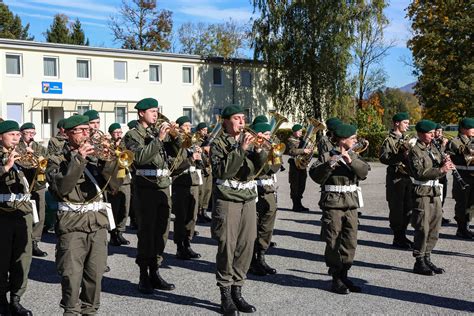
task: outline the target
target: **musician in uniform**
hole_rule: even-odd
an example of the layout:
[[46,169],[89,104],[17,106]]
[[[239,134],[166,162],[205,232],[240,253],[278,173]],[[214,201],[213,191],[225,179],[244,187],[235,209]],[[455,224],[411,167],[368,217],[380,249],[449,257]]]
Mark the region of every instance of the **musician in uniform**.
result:
[[[129,209],[130,225],[130,229],[137,230],[138,226],[137,225],[136,215],[135,208],[136,202],[134,202],[134,190],[133,181],[131,181],[130,188],[130,194],[131,192],[130,201],[131,201]],[[138,123],[138,120],[132,120],[127,123],[128,130],[129,129],[130,130],[137,127]],[[135,168],[130,169],[132,170],[128,170],[130,176],[132,179],[135,175],[135,171],[134,173]]]
[[412,182],[409,175],[407,157],[409,146],[409,137],[405,134],[409,126],[409,115],[406,111],[395,114],[392,118],[392,128],[381,146],[379,157],[380,162],[387,165],[386,184],[386,198],[389,208],[389,217],[390,227],[394,235],[392,246],[403,249],[412,249],[413,243],[406,236],[407,227],[410,221],[410,217],[412,208]]
[[106,265],[107,255],[107,231],[113,223],[110,206],[103,201],[103,192],[106,185],[119,185],[116,181],[117,165],[116,161],[105,162],[94,156],[96,150],[87,140],[90,134],[89,117],[81,115],[76,115],[66,119],[64,126],[68,139],[61,155],[50,156],[48,161],[47,178],[50,190],[58,201],[58,208],[56,230],[57,237],[56,254],[56,264],[61,280],[62,296],[60,305],[64,310],[64,315],[81,314],[96,314],[100,305],[101,282]]
[[92,130],[96,130],[100,129],[100,117],[98,111],[92,109],[87,111],[82,115],[89,117],[89,126]]
[[339,124],[334,131],[335,149],[322,155],[311,167],[309,173],[311,178],[317,183],[321,185],[321,196],[319,204],[323,213],[321,221],[321,238],[326,242],[325,255],[325,260],[333,279],[331,290],[338,294],[348,294],[352,292],[361,292],[361,288],[353,283],[348,277],[348,272],[352,265],[355,254],[357,243],[358,221],[357,208],[363,206],[362,195],[358,182],[366,179],[369,169],[369,165],[359,157],[357,153],[352,151],[357,142],[356,129],[353,125]]
[[47,150],[48,155],[56,154],[60,154],[65,143],[66,143],[67,137],[65,134],[64,125],[65,119],[60,119],[57,124],[56,126],[57,126],[58,131],[57,135],[49,139]]
[[[21,158],[14,149],[20,141],[20,128],[17,122],[9,120],[0,122],[0,142],[1,146],[0,157],[0,241],[0,315],[32,315],[31,311],[23,307],[20,303],[20,299],[26,290],[29,271],[32,259],[32,205],[29,199],[28,184],[21,168],[14,163]],[[7,295],[10,291],[10,303],[8,303]]]
[[[255,241],[254,252],[249,272],[256,275],[263,276],[270,274],[276,274],[276,270],[267,264],[265,258],[265,254],[269,248],[275,223],[277,210],[276,191],[276,174],[280,169],[282,163],[270,157],[272,163],[260,168],[259,173],[256,178],[258,191],[257,210],[257,237]],[[270,141],[271,133],[271,126],[267,122],[257,123],[252,125],[252,129],[262,137]]]
[[337,117],[333,117],[326,120],[326,126],[327,130],[326,135],[323,135],[318,142],[317,147],[318,151],[318,155],[322,155],[327,152],[331,151],[335,146],[335,145],[332,141],[334,135],[334,131],[337,126],[343,122]]
[[413,177],[413,211],[411,219],[411,223],[415,231],[414,236],[413,255],[416,259],[413,270],[414,273],[424,275],[442,274],[445,270],[438,267],[431,262],[431,253],[437,242],[441,225],[442,212],[441,201],[441,188],[439,184],[439,179],[455,167],[449,159],[444,160],[441,152],[432,143],[436,123],[429,120],[421,120],[416,125],[417,136],[418,138],[416,143],[411,149],[408,154],[410,170]]
[[[433,143],[443,155],[446,154],[446,147],[448,142],[447,138],[443,137],[443,128],[441,124],[437,122],[434,136]],[[442,206],[443,208],[447,197],[448,179],[447,175],[444,175],[443,177],[439,179],[439,183],[443,186],[442,195]],[[451,221],[443,216],[442,218],[442,225],[448,225]],[[443,211],[443,215],[444,215],[444,209]]]
[[139,122],[137,126],[126,133],[123,140],[126,147],[134,153],[134,162],[136,173],[132,180],[134,188],[134,206],[138,223],[138,242],[136,262],[140,270],[138,289],[141,293],[152,294],[155,289],[168,290],[174,290],[176,286],[165,281],[159,273],[159,267],[163,260],[163,254],[168,238],[171,209],[170,175],[168,167],[168,153],[164,147],[171,141],[168,132],[176,125],[165,122],[161,124],[158,131],[154,128],[158,118],[158,101],[153,98],[146,98],[139,101],[134,108],[138,110]]
[[212,170],[214,179],[213,194],[213,205],[211,231],[212,237],[218,241],[216,260],[216,273],[217,285],[220,289],[221,295],[221,312],[227,315],[237,315],[239,311],[248,313],[255,312],[256,308],[246,302],[241,293],[251,261],[256,237],[256,185],[253,179],[256,173],[267,160],[267,152],[251,147],[254,138],[250,133],[242,131],[245,126],[245,112],[240,106],[233,105],[225,107],[222,113],[224,132],[214,141],[211,151]]
[[[199,205],[197,223],[207,223],[211,222],[211,218],[206,214],[209,208],[209,204],[212,192],[212,172],[210,160],[210,146],[206,145],[202,149],[201,159],[203,168],[202,171],[202,178],[203,184],[199,186]],[[200,146],[206,143],[208,136],[208,125],[204,122],[200,122],[196,127],[196,133],[198,133],[200,140]]]
[[462,180],[469,185],[463,189],[459,181],[453,181],[453,196],[455,200],[455,218],[458,228],[456,234],[459,237],[466,239],[473,239],[473,233],[468,227],[474,213],[474,118],[463,118],[459,123],[459,135],[449,142],[447,150],[451,156],[451,158],[457,169]]
[[[172,211],[175,215],[173,236],[177,249],[176,257],[183,260],[196,259],[201,258],[200,254],[195,252],[191,247],[191,241],[194,235],[195,227],[199,204],[199,186],[202,185],[202,171],[201,148],[195,144],[190,144],[191,148],[183,149],[178,152],[177,161],[173,163],[177,166],[173,172],[172,193]],[[189,117],[181,116],[176,121],[182,134],[186,135],[190,135],[191,129],[191,123]]]
[[[23,169],[24,173],[31,187],[31,198],[36,202],[36,206],[38,213],[39,221],[33,225],[32,245],[32,255],[38,257],[43,257],[47,256],[47,253],[41,250],[38,245],[41,240],[45,221],[45,209],[46,179],[44,175],[40,177],[37,172],[38,172],[37,167]],[[45,159],[47,155],[47,149],[33,139],[36,134],[35,125],[29,122],[24,124],[19,128],[22,135],[21,141],[17,146],[23,148],[25,152],[28,151],[32,153],[40,159]]]
[[290,167],[289,172],[290,194],[293,204],[292,210],[298,212],[306,212],[310,210],[308,208],[303,206],[301,200],[302,200],[306,185],[307,171],[306,169],[298,169],[295,163],[295,158],[299,155],[306,154],[310,154],[313,150],[310,148],[300,148],[303,144],[302,132],[303,126],[299,124],[295,124],[292,128],[293,135],[289,137],[287,145],[288,153],[290,157],[288,161]]
[[[125,173],[122,185],[116,190],[111,189],[107,190],[107,200],[111,205],[116,226],[114,230],[110,231],[110,244],[114,246],[129,245],[130,243],[123,235],[126,229],[126,222],[128,218],[131,198],[131,190],[130,186],[131,180],[130,172],[126,169],[122,170]],[[120,123],[114,123],[109,126],[108,131],[115,148],[121,148],[122,134],[123,134]]]

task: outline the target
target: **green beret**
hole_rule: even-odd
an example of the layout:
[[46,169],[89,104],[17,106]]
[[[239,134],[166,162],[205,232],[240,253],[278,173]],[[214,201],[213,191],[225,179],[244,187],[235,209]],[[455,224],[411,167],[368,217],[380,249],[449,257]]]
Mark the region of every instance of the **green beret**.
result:
[[232,115],[237,114],[244,113],[244,112],[243,108],[237,105],[232,105],[225,107],[222,112],[222,118],[227,119],[229,119]]
[[117,129],[121,129],[121,125],[118,123],[113,123],[109,126],[108,131],[110,133],[111,133],[115,130]]
[[430,120],[421,120],[416,124],[415,128],[417,132],[427,133],[436,128],[436,123]]
[[138,126],[138,120],[132,120],[128,122],[127,125],[129,129],[132,129]]
[[24,123],[20,128],[20,131],[22,131],[26,129],[35,129],[35,125],[32,123],[30,122],[26,122],[28,123]]
[[1,122],[0,123],[0,134],[13,131],[19,131],[20,129],[19,125],[16,121],[10,120],[6,120]]
[[409,120],[409,113],[407,112],[399,112],[392,117],[392,121],[395,122],[399,122],[405,120]]
[[259,123],[268,123],[268,118],[264,115],[260,115],[256,117],[255,118],[252,123],[252,125],[255,125]]
[[436,123],[436,129],[435,127],[436,131],[438,129],[443,129],[443,127],[440,123]]
[[200,122],[196,127],[196,131],[199,131],[200,130],[208,127],[206,123],[204,122]]
[[469,129],[474,128],[474,118],[463,118],[459,123],[459,128]]
[[98,111],[94,110],[89,110],[85,112],[84,113],[83,115],[88,117],[90,122],[91,121],[94,120],[99,119],[99,115]]
[[145,98],[141,100],[135,105],[135,109],[140,110],[146,110],[152,108],[157,108],[158,106],[158,102],[156,99],[152,98]]
[[295,132],[300,130],[304,127],[300,124],[296,124],[292,127],[292,131]]
[[57,124],[58,125],[56,125],[58,129],[60,128],[64,128],[65,119],[63,118],[64,119],[60,119]]
[[264,133],[270,131],[271,131],[271,125],[267,123],[263,122],[262,122],[260,123],[259,123],[252,125],[252,129],[257,133]]
[[176,121],[176,123],[180,126],[184,124],[184,123],[191,122],[188,116],[183,116],[179,117]]
[[337,126],[336,127],[334,131],[335,136],[342,138],[348,138],[352,136],[353,135],[355,135],[357,130],[355,126],[348,124],[347,124],[342,123]]
[[342,124],[342,122],[339,118],[335,117],[334,117],[327,119],[326,122],[327,129],[330,131],[334,131],[334,130],[338,125]]
[[88,125],[89,123],[89,117],[84,115],[73,115],[65,120],[64,127],[67,131],[68,130],[80,125]]

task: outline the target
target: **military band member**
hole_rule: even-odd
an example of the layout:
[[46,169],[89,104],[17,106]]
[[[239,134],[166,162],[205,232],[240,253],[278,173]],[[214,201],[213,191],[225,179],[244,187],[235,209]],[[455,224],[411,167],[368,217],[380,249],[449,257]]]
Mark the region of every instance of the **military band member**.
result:
[[299,124],[295,124],[292,128],[293,135],[289,137],[287,146],[290,157],[288,161],[290,167],[289,172],[290,194],[293,204],[292,210],[298,212],[306,212],[310,210],[308,208],[303,206],[301,200],[302,200],[306,185],[307,172],[306,168],[302,170],[296,167],[295,158],[299,155],[304,154],[308,154],[312,152],[312,148],[300,148],[303,144],[302,132],[303,126]]
[[361,292],[361,288],[355,285],[348,277],[348,272],[353,263],[357,244],[358,221],[357,208],[363,207],[362,195],[358,182],[366,179],[370,166],[351,150],[357,142],[356,129],[353,125],[339,124],[334,131],[335,149],[322,155],[311,167],[309,173],[311,178],[322,186],[321,196],[319,204],[323,213],[321,221],[321,238],[326,242],[325,255],[325,260],[333,279],[331,290],[338,294],[348,294],[352,292]]
[[[200,254],[195,252],[191,247],[191,241],[194,235],[195,227],[199,204],[199,186],[202,185],[202,173],[201,148],[195,144],[187,149],[181,150],[182,154],[176,158],[178,167],[173,171],[172,194],[172,210],[175,215],[174,226],[174,241],[177,246],[177,251],[176,255],[178,259],[186,260],[201,258]],[[191,123],[189,117],[181,116],[176,121],[181,132],[186,135],[191,135]]]
[[[255,241],[254,252],[249,272],[256,275],[263,276],[269,274],[275,274],[277,271],[266,263],[265,254],[269,247],[271,241],[276,218],[277,207],[276,198],[276,174],[280,169],[282,163],[273,163],[273,159],[271,164],[266,164],[257,177],[258,200],[256,205],[257,211],[257,237]],[[252,129],[262,137],[269,140],[271,136],[271,126],[267,123],[257,123],[252,125]]]
[[[128,218],[131,198],[131,190],[130,188],[131,178],[129,170],[125,170],[125,177],[121,186],[116,190],[109,189],[107,192],[107,201],[111,204],[115,222],[116,228],[110,232],[110,244],[114,246],[129,245],[130,243],[123,235],[126,229],[126,222]],[[111,140],[114,144],[115,148],[121,148],[122,135],[123,133],[119,123],[114,123],[109,126],[108,131],[111,137]]]
[[65,134],[64,125],[65,119],[60,119],[57,124],[57,127],[58,131],[57,135],[49,139],[47,150],[48,155],[58,154],[62,153],[62,149],[67,139],[67,137]]
[[453,180],[453,196],[455,200],[455,218],[458,228],[456,234],[460,238],[473,239],[473,232],[468,228],[474,212],[474,118],[463,118],[459,123],[459,132],[458,136],[451,140],[447,150],[461,177],[469,186],[463,190],[458,180]]
[[[137,204],[134,201],[134,190],[133,181],[131,181],[130,188],[131,195],[130,200],[131,201],[129,209],[130,224],[130,228],[134,230],[137,230],[138,226],[137,225],[136,214],[134,206]],[[127,123],[128,130],[129,129],[130,130],[137,127],[138,125],[138,120],[132,120]],[[135,174],[135,168],[133,168],[128,171],[132,179],[133,178]]]
[[[20,299],[26,290],[29,270],[32,259],[32,205],[29,201],[29,191],[27,182],[21,168],[14,163],[21,157],[14,149],[18,144],[21,136],[18,123],[10,120],[0,121],[0,142],[1,146],[0,159],[0,255],[0,315],[32,315],[31,311],[24,308],[20,303]],[[10,291],[10,303],[8,303],[7,295]]]
[[[46,179],[40,179],[37,174],[37,167],[24,169],[24,173],[31,187],[31,198],[35,200],[39,218],[39,221],[33,225],[33,233],[32,237],[33,243],[32,252],[33,256],[39,257],[43,257],[47,256],[47,253],[41,250],[38,245],[41,240],[45,221],[45,209]],[[47,155],[47,149],[34,140],[36,134],[36,130],[33,123],[25,123],[20,128],[20,130],[22,137],[18,147],[22,147],[31,152],[40,159],[45,159]]]
[[[209,208],[209,204],[212,192],[212,170],[210,160],[210,146],[203,146],[202,149],[202,156],[201,154],[203,170],[202,171],[202,178],[203,184],[199,188],[199,205],[197,223],[207,223],[211,222],[211,218],[206,214]],[[196,128],[196,134],[197,132],[201,141],[199,145],[205,143],[208,137],[208,128],[206,122],[200,122]]]
[[99,130],[100,128],[100,117],[98,111],[94,110],[89,110],[85,112],[84,113],[83,115],[88,117],[89,119],[89,127],[93,130]]
[[326,135],[322,136],[319,141],[317,145],[318,153],[318,155],[321,155],[334,149],[335,145],[333,142],[334,130],[339,124],[342,124],[342,122],[339,118],[335,117],[333,117],[326,120],[326,126],[327,130]]
[[[441,124],[437,123],[434,135],[433,143],[443,155],[446,153],[446,147],[449,140],[447,138],[443,137],[443,128]],[[443,177],[439,179],[440,184],[443,186],[442,195],[442,206],[443,208],[447,197],[448,179],[447,175],[444,175]],[[442,219],[442,225],[446,225],[450,223],[450,220],[448,219],[443,216]],[[443,209],[443,213],[444,215],[444,211]]]
[[81,115],[76,115],[67,119],[64,124],[68,140],[61,155],[49,156],[47,175],[50,190],[59,202],[58,207],[56,230],[58,239],[56,249],[56,264],[61,280],[62,296],[60,305],[64,310],[64,315],[79,314],[96,314],[100,305],[101,281],[106,266],[107,254],[107,231],[113,220],[108,218],[108,205],[104,202],[102,193],[107,182],[111,185],[116,179],[116,162],[104,162],[100,160],[90,158],[95,153],[95,149],[87,140],[90,134],[89,117]]
[[168,164],[168,154],[165,147],[170,140],[169,131],[177,126],[164,122],[157,131],[154,127],[158,118],[158,100],[151,98],[146,98],[139,101],[134,108],[138,110],[139,123],[136,127],[128,131],[124,137],[124,145],[135,154],[134,163],[137,172],[133,178],[135,210],[138,223],[138,229],[137,234],[138,242],[136,262],[140,270],[138,289],[141,293],[152,294],[154,289],[169,290],[174,290],[176,286],[165,281],[159,273],[159,267],[163,260],[163,254],[168,238],[171,209],[170,176]]
[[404,249],[411,249],[413,244],[406,236],[407,227],[410,221],[410,217],[412,208],[412,182],[409,175],[407,156],[409,147],[409,137],[405,134],[409,126],[409,116],[407,112],[401,112],[396,114],[392,118],[392,127],[387,138],[384,141],[380,149],[379,158],[380,162],[387,165],[386,184],[386,198],[389,208],[389,223],[394,235],[393,242],[393,246]]
[[421,120],[416,125],[416,129],[418,138],[416,143],[409,152],[409,162],[411,173],[413,177],[413,211],[411,219],[411,223],[415,230],[414,237],[413,255],[416,259],[413,271],[418,274],[425,275],[441,274],[445,270],[434,265],[431,261],[430,257],[438,239],[442,216],[441,199],[441,190],[438,179],[454,168],[454,166],[448,157],[444,162],[441,152],[432,144],[436,123],[429,120]]
[[234,105],[225,107],[222,113],[224,132],[214,141],[211,151],[212,168],[214,180],[213,195],[213,208],[211,229],[212,237],[218,241],[218,246],[216,258],[216,275],[217,283],[221,293],[221,312],[227,315],[237,315],[239,311],[248,313],[255,312],[256,308],[246,302],[241,293],[251,261],[256,234],[256,185],[253,178],[267,158],[267,154],[264,150],[252,149],[253,135],[243,131],[245,124],[244,110],[239,106]]

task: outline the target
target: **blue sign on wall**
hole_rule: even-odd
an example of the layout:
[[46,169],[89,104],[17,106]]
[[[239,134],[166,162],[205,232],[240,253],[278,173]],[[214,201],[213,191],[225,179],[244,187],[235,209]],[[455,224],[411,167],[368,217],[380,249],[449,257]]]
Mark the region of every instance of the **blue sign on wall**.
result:
[[44,82],[43,80],[42,85],[42,93],[47,94],[62,94],[63,90],[62,89],[62,82]]

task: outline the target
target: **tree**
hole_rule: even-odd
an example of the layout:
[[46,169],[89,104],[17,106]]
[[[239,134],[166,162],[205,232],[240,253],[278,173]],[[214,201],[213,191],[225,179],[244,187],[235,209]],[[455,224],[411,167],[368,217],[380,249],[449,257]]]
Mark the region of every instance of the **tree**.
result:
[[225,23],[213,24],[208,24],[200,23],[194,24],[189,22],[182,25],[178,31],[178,35],[181,46],[180,52],[188,54],[220,56],[226,58],[239,57],[241,50],[247,47],[248,30],[247,32],[244,25],[240,25],[231,19]]
[[415,92],[425,110],[425,116],[436,121],[444,121],[448,123],[458,122],[459,117],[468,116],[474,116],[474,66],[472,49],[473,37],[472,28],[473,22],[472,1],[450,0],[434,0],[432,1],[413,1],[408,8],[408,16],[412,21],[413,36],[408,43],[413,55],[415,69],[414,74],[419,78],[415,87]]
[[267,66],[268,73],[267,88],[273,100],[274,105],[278,111],[298,117],[310,115],[320,119],[333,113],[334,105],[347,101],[347,95],[350,95],[350,88],[347,81],[348,66],[351,61],[350,49],[354,42],[354,23],[358,18],[358,0],[302,1],[262,0],[253,0],[254,8],[260,12],[260,16],[254,21],[253,30],[253,45],[255,52],[255,59],[261,59]]
[[25,40],[34,40],[34,36],[28,35],[30,24],[28,23],[23,28],[21,18],[17,15],[13,15],[8,6],[4,3],[0,3],[0,38],[14,39]]
[[69,19],[66,15],[62,14],[56,14],[54,17],[53,22],[50,27],[46,32],[45,37],[46,35],[46,41],[50,43],[57,43],[70,44],[71,40],[68,27]]
[[89,39],[86,39],[81,23],[77,18],[74,23],[71,27],[70,34],[71,32],[70,37],[71,44],[87,46],[89,46]]
[[392,125],[392,118],[396,113],[401,112],[408,112],[410,115],[410,120],[412,124],[418,121],[422,118],[422,109],[419,103],[417,98],[411,93],[403,91],[399,89],[394,89],[386,88],[388,89],[375,91],[374,94],[378,96],[381,105],[384,110],[383,121],[384,125],[389,129]]
[[119,10],[119,16],[112,16],[109,22],[109,26],[113,33],[114,40],[120,43],[123,48],[136,50],[155,51],[169,51],[171,46],[172,24],[172,12],[167,10],[157,10],[156,1],[144,0],[132,0],[130,4],[129,1],[122,0],[122,4]]

